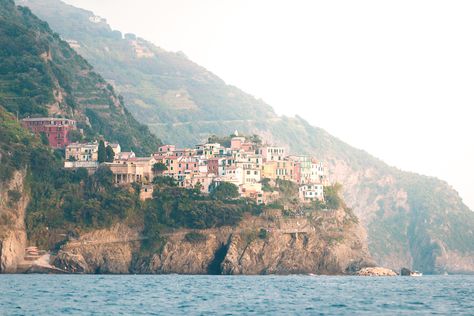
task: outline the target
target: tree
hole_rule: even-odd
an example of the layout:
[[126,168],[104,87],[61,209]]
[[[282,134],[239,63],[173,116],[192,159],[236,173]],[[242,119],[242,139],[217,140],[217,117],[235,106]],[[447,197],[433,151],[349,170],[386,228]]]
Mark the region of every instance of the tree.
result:
[[199,182],[198,181],[194,187],[194,189],[197,193],[201,193],[201,191],[203,187],[203,185]]
[[76,130],[72,130],[70,131],[69,131],[67,136],[69,140],[69,141],[73,142],[77,142],[82,140],[83,136],[80,131]]
[[45,134],[47,133],[41,132],[40,135],[40,139],[42,144],[48,146],[49,146],[49,140],[47,135]]
[[106,148],[106,162],[112,162],[114,161],[115,153],[113,149],[109,144]]
[[99,163],[103,163],[103,162],[107,161],[107,155],[105,145],[103,140],[100,140],[98,148],[98,161]]
[[250,137],[250,141],[255,144],[257,145],[261,145],[262,144],[262,140],[259,135],[255,134],[254,134]]
[[97,191],[98,187],[106,188],[110,188],[113,184],[113,174],[111,170],[106,166],[100,166],[95,173],[93,177],[93,182],[95,186],[95,191],[96,189]]
[[77,168],[73,174],[72,179],[74,181],[78,183],[82,181],[83,181],[87,180],[88,176],[88,172],[87,169],[83,168]]
[[[162,176],[164,177],[155,177],[153,180],[153,184],[163,186],[177,187],[177,183],[176,180],[172,177],[166,176]],[[157,192],[156,190],[155,192]]]
[[333,210],[338,209],[343,206],[343,202],[341,197],[339,196],[342,187],[340,184],[336,183],[335,185],[331,186],[324,187],[324,195],[326,207]]
[[234,199],[239,197],[238,187],[232,183],[226,182],[222,182],[219,184],[211,191],[210,196],[215,199],[223,201],[224,200],[229,200]]
[[167,170],[167,166],[164,164],[160,162],[158,162],[153,165],[152,169],[155,174],[161,174],[162,172]]

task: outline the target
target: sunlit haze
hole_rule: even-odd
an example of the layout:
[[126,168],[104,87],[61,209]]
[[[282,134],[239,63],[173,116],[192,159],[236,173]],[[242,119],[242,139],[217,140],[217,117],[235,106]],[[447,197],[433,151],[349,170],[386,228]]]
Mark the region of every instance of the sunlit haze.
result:
[[474,128],[472,111],[474,96],[474,1],[361,1],[179,0],[66,0],[71,4],[90,10],[105,18],[112,27],[126,33],[134,33],[167,50],[184,52],[189,58],[213,72],[226,81],[262,99],[274,107],[279,114],[299,115],[350,144],[363,149],[389,163],[402,169],[442,178],[454,186],[469,206],[474,210]]

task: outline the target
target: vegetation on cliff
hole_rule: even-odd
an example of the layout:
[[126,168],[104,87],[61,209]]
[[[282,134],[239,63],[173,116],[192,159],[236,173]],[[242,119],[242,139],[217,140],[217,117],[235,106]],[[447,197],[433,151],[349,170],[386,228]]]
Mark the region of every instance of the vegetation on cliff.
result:
[[204,229],[226,226],[234,226],[238,224],[246,212],[255,215],[260,214],[261,208],[252,201],[245,199],[237,198],[232,189],[227,189],[227,184],[221,185],[223,189],[218,190],[218,194],[203,195],[199,190],[179,188],[172,183],[165,184],[160,180],[160,184],[156,185],[153,194],[153,199],[145,202],[144,207],[144,233],[149,239],[148,244],[152,244],[160,241],[160,232],[165,231],[171,228],[181,228]]

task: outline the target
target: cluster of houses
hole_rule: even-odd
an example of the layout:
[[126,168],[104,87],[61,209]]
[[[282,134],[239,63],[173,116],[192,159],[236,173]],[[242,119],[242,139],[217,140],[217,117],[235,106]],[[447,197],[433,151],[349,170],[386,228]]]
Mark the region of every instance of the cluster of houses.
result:
[[[142,184],[142,198],[151,197],[152,191],[151,183],[156,176],[166,176],[174,178],[180,187],[189,188],[199,188],[203,193],[207,193],[222,182],[234,183],[238,188],[241,196],[255,200],[259,204],[268,203],[277,198],[276,192],[270,192],[263,187],[262,180],[269,179],[264,182],[275,183],[278,179],[291,181],[299,185],[299,197],[302,202],[308,202],[317,200],[324,201],[324,186],[328,184],[325,169],[322,163],[309,156],[288,155],[284,147],[264,145],[249,141],[235,132],[230,142],[230,147],[226,147],[218,143],[207,143],[197,145],[193,148],[178,148],[174,145],[166,145],[159,147],[155,153],[148,157],[136,157],[135,152],[122,152],[119,144],[105,142],[105,146],[110,146],[114,152],[113,161],[101,162],[110,168],[114,176],[114,182],[118,185],[137,182]],[[85,168],[92,174],[100,165],[98,160],[99,142],[81,143],[70,143],[67,138],[67,133],[63,134],[62,130],[67,130],[71,127],[75,129],[75,123],[70,120],[60,119],[66,124],[62,125],[55,119],[51,119],[47,122],[43,122],[39,119],[25,119],[23,124],[35,132],[47,130],[51,147],[65,147],[65,168]]]

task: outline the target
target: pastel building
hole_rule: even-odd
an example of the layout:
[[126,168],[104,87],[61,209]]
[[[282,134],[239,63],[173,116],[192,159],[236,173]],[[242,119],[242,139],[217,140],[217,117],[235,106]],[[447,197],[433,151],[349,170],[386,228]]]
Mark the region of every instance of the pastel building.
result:
[[262,185],[259,183],[244,183],[240,188],[241,197],[242,196],[253,200],[258,204],[263,204],[264,202],[264,195],[262,189]]
[[77,121],[63,118],[26,118],[21,121],[23,126],[32,132],[36,134],[44,133],[48,139],[50,146],[54,148],[63,148],[69,144],[70,142],[68,138],[68,135],[71,130],[76,130],[76,122]]
[[200,191],[203,193],[209,193],[209,189],[211,185],[214,180],[214,176],[206,174],[197,174],[195,176],[183,179],[183,180],[180,184],[180,186],[187,188],[195,188],[200,187]]
[[136,156],[134,152],[132,151],[128,152],[120,152],[115,154],[115,160],[122,161],[126,161],[132,158],[135,158]]
[[171,153],[175,151],[176,147],[175,145],[163,145],[158,148],[158,153]]
[[262,172],[262,178],[268,178],[274,180],[278,179],[292,181],[295,179],[293,178],[295,167],[295,162],[288,160],[283,160],[279,161],[268,161],[263,163]]
[[233,183],[238,186],[242,185],[243,183],[243,172],[244,174],[243,168],[239,167],[232,166],[225,169],[225,173],[223,177],[221,177],[224,181]]
[[301,184],[312,183],[312,177],[311,179],[312,171],[312,158],[308,156],[289,156],[289,159],[294,162],[298,164],[297,171],[297,176],[299,181],[296,181]]
[[279,161],[284,159],[286,155],[286,150],[282,147],[265,146],[256,150],[257,154],[261,155],[263,157],[264,161]]
[[299,187],[299,199],[303,202],[309,202],[318,200],[320,201],[324,201],[324,189],[322,184],[306,184]]
[[153,180],[153,173],[152,169],[156,161],[153,157],[134,157],[127,160],[117,161],[110,163],[104,163],[104,165],[108,166],[112,172],[114,176],[114,183],[119,184],[126,184],[130,183],[137,182],[147,183]]
[[260,169],[252,168],[245,168],[247,169],[243,169],[243,182],[244,184],[255,183],[259,183],[261,180],[261,171]]
[[319,183],[324,184],[325,180],[325,173],[323,164],[321,162],[317,162],[313,160],[311,164],[311,173],[310,177],[311,183]]
[[231,150],[240,150],[245,142],[245,137],[238,136],[238,132],[234,132],[235,136],[231,138]]
[[98,161],[98,146],[99,148],[98,142],[91,142],[89,143],[72,143],[66,146],[65,153],[65,157],[66,161]]
[[153,198],[153,194],[154,188],[152,184],[145,184],[140,187],[140,190],[139,197],[141,201],[144,201],[148,199],[152,199]]

